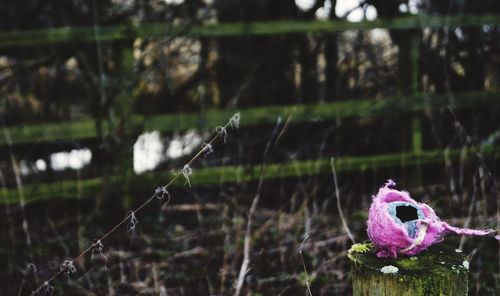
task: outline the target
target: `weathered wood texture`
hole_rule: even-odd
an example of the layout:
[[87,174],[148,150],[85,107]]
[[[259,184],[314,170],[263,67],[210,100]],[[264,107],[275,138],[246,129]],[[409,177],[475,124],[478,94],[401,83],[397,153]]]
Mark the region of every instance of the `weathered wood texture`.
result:
[[467,295],[468,287],[468,272],[469,264],[466,258],[460,251],[442,244],[432,247],[416,256],[393,259],[383,259],[377,258],[370,244],[356,244],[349,251],[348,256],[350,261],[354,296],[418,296],[425,295],[429,296],[438,295]]

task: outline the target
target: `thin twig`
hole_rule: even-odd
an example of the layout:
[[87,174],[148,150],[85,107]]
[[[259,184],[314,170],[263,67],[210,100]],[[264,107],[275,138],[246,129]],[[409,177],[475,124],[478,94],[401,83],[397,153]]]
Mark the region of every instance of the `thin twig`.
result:
[[299,248],[298,252],[301,259],[302,264],[305,274],[305,279],[306,285],[309,295],[310,296],[312,296],[312,293],[310,287],[308,272],[306,267],[305,262],[303,258],[302,251],[305,241],[309,238],[309,234],[306,234]]
[[25,209],[26,205],[24,194],[22,178],[18,162],[14,154],[12,147],[12,142],[10,134],[8,129],[3,126],[3,133],[6,144],[7,143],[11,164],[15,178],[16,185],[18,193],[18,197],[19,205],[21,212],[22,224],[22,228],[24,232],[26,240],[26,244],[28,249],[28,253],[30,260],[33,260],[32,242],[31,237],[29,230],[29,225]]
[[0,168],[0,189],[3,195],[5,204],[6,206],[4,207],[6,220],[9,231],[8,230],[10,241],[10,247],[12,251],[12,257],[9,258],[8,267],[8,271],[12,274],[13,268],[13,258],[17,257],[17,252],[16,244],[14,223],[13,216],[11,212],[11,208],[8,204],[7,191],[6,181],[1,168]]
[[260,199],[263,182],[264,178],[264,174],[267,167],[267,159],[269,155],[269,152],[271,149],[277,142],[283,134],[283,130],[287,127],[292,118],[290,113],[280,133],[278,134],[279,127],[281,126],[281,117],[278,118],[276,125],[268,142],[265,149],[263,162],[261,166],[261,170],[256,195],[255,195],[248,213],[244,241],[243,258],[242,262],[235,287],[235,291],[234,296],[239,296],[241,293],[241,289],[243,288],[244,280],[249,270],[251,247],[252,228],[252,224],[253,216],[258,205]]
[[338,187],[337,178],[335,167],[335,161],[333,157],[330,160],[331,169],[332,171],[335,190],[337,206],[339,214],[344,230],[353,244],[356,243],[356,242],[352,233],[349,228],[345,218],[344,217],[340,201],[340,196]]
[[24,275],[23,278],[22,278],[18,292],[18,294],[16,295],[21,296],[22,290],[24,286],[25,280]]

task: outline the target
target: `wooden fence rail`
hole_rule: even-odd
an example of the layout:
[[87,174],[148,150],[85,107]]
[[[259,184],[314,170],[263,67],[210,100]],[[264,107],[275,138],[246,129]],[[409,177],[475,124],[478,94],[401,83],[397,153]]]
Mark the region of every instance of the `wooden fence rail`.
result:
[[[140,175],[131,175],[127,180],[123,176],[111,178],[77,179],[51,183],[23,185],[24,199],[28,202],[40,201],[55,198],[70,198],[95,196],[97,192],[103,190],[113,192],[123,190],[123,184],[128,184],[127,189],[143,190],[150,191],[172,179],[172,173],[153,172]],[[480,153],[482,157],[498,157],[500,152],[492,146],[485,146],[477,148],[461,148],[415,152],[409,152],[352,157],[343,157],[335,160],[336,170],[340,172],[358,171],[358,172],[403,166],[409,167],[419,165],[444,163],[446,159],[455,160]],[[230,166],[199,168],[194,167],[191,182],[197,186],[208,185],[216,185],[228,183],[238,183],[254,181],[260,179],[261,166],[249,165],[247,166]],[[262,178],[267,179],[292,177],[311,176],[328,173],[330,172],[330,159],[318,159],[314,160],[290,161],[282,163],[274,163],[267,165]],[[20,192],[14,188],[10,189],[4,188],[0,192],[0,204],[10,204],[17,203]],[[184,180],[180,177],[173,186],[184,185]]]
[[[454,94],[452,99],[447,95],[433,95],[421,94],[403,97],[398,97],[374,99],[358,99],[331,103],[278,106],[258,107],[241,110],[241,126],[247,126],[265,123],[274,123],[278,116],[286,117],[290,113],[294,122],[309,122],[313,120],[319,121],[358,116],[374,116],[386,114],[392,112],[408,112],[442,108],[448,106],[456,108],[490,105],[500,105],[500,91],[481,91],[479,92],[467,92]],[[59,141],[77,140],[97,137],[94,119],[46,124],[38,124],[8,127],[6,130],[9,134],[13,144]],[[235,110],[225,110],[211,109],[201,114],[195,113],[185,113],[144,117],[140,115],[136,115],[130,118],[129,126],[142,125],[144,131],[173,131],[186,130],[194,128],[206,128],[213,127],[225,121],[233,114]],[[0,137],[0,146],[7,144],[5,137]],[[103,130],[107,130],[105,123]],[[450,106],[450,101],[454,102]]]
[[319,32],[329,33],[350,30],[367,30],[379,28],[392,29],[405,29],[447,27],[462,27],[492,25],[500,25],[500,15],[463,15],[461,16],[413,16],[384,20],[379,19],[371,21],[354,22],[342,21],[313,21],[309,22],[297,21],[256,22],[252,23],[223,23],[199,25],[174,25],[167,23],[150,23],[135,25],[123,25],[104,27],[100,26],[97,30],[93,27],[72,27],[54,28],[26,31],[0,32],[0,47],[35,46],[39,45],[69,42],[86,42],[124,40],[142,37],[183,36],[195,37],[199,36],[208,37],[236,36],[245,35],[266,35],[300,33]]

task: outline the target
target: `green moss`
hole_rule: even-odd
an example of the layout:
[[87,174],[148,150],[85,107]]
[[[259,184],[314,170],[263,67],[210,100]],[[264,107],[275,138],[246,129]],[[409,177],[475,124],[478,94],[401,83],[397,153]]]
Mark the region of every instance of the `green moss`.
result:
[[355,257],[351,254],[356,253],[362,253],[360,254],[366,253],[372,250],[373,246],[371,243],[364,243],[362,244],[353,244],[349,250],[348,251],[348,257],[352,259],[350,260],[355,260]]

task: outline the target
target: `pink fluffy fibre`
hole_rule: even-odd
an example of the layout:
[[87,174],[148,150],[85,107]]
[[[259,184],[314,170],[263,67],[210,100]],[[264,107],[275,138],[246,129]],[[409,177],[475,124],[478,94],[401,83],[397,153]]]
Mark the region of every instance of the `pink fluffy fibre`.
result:
[[377,251],[377,256],[383,258],[390,257],[397,258],[398,255],[414,255],[419,253],[433,244],[441,242],[445,234],[450,233],[461,235],[476,236],[493,235],[497,232],[494,230],[478,230],[458,228],[441,221],[432,208],[423,203],[419,203],[410,197],[409,193],[405,191],[399,191],[391,188],[396,185],[392,180],[388,180],[379,190],[373,198],[369,212],[367,232]]

